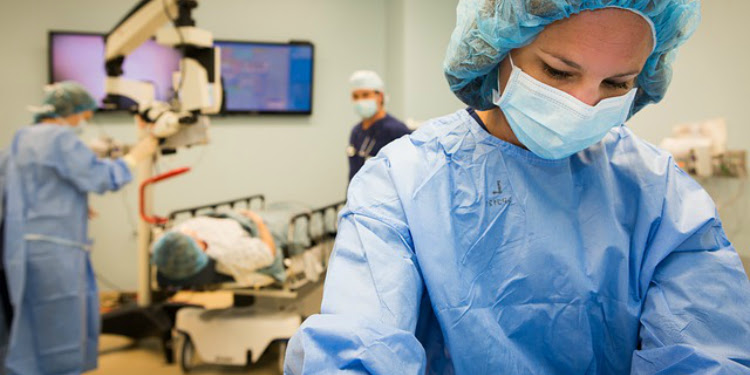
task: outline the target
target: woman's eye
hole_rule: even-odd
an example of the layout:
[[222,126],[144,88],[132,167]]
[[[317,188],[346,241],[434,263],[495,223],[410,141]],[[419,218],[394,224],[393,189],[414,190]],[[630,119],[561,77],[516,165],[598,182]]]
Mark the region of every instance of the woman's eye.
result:
[[627,82],[618,82],[610,81],[606,80],[608,81],[604,81],[604,84],[609,87],[615,89],[629,89],[630,87],[630,83],[626,81]]
[[554,79],[561,80],[566,79],[572,77],[572,74],[567,72],[563,71],[553,68],[545,63],[544,66],[544,71],[545,71],[547,75]]

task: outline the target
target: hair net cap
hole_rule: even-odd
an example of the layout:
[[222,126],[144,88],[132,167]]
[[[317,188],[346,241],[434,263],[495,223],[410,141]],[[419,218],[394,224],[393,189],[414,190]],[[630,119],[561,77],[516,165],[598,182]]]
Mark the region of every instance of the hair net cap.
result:
[[183,279],[194,275],[200,272],[209,262],[209,258],[193,239],[185,234],[173,231],[167,233],[156,242],[153,247],[152,262],[165,277],[175,280]]
[[530,44],[547,25],[583,11],[613,7],[634,11],[646,17],[654,26],[656,44],[637,80],[638,90],[631,115],[651,103],[659,102],[664,96],[672,76],[672,64],[678,47],[692,35],[700,21],[700,0],[592,0],[588,1],[572,0],[460,0],[457,9],[457,24],[450,41],[444,63],[444,71],[451,89],[464,103],[476,109],[488,110],[493,108],[492,94],[497,88],[497,67],[510,51]]
[[95,111],[98,107],[97,102],[83,86],[73,81],[65,81],[49,85],[44,87],[44,96],[41,106],[32,108],[32,112],[34,112],[34,122],[37,123],[45,118],[50,118],[65,117],[87,111]]
[[382,92],[384,91],[384,83],[378,74],[373,71],[365,70],[361,70],[353,73],[350,79],[350,84],[353,90],[372,90]]

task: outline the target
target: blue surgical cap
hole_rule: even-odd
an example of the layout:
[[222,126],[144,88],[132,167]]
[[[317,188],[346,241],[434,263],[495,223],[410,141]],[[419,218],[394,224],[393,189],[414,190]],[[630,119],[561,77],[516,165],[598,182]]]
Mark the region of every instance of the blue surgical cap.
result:
[[38,123],[43,119],[48,118],[65,117],[90,110],[93,111],[98,108],[96,101],[86,89],[81,85],[73,81],[63,81],[45,87],[45,94],[40,107],[33,109],[34,115],[33,123]]
[[153,246],[152,263],[157,267],[158,271],[166,277],[173,280],[180,280],[194,275],[198,273],[208,264],[209,260],[206,254],[192,238],[182,233],[172,231],[167,233],[158,240]]
[[630,9],[641,13],[653,22],[656,34],[656,45],[637,80],[638,89],[632,115],[649,104],[659,102],[664,96],[672,76],[672,64],[678,47],[692,35],[700,21],[700,0],[460,0],[457,10],[457,25],[452,35],[444,63],[444,71],[451,89],[464,103],[476,109],[487,110],[494,108],[492,92],[497,89],[498,65],[510,51],[530,44],[547,25],[583,11],[614,7]]

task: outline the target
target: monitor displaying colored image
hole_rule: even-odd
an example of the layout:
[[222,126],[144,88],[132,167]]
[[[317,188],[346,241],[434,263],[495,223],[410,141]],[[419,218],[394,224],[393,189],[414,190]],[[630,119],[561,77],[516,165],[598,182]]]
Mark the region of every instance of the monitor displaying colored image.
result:
[[[106,76],[104,54],[105,43],[103,34],[68,33],[64,32],[51,32],[50,37],[50,82],[57,82],[67,80],[72,80],[81,83],[100,103],[105,96],[105,82]],[[124,78],[141,81],[147,81],[153,83],[155,90],[155,96],[157,100],[166,101],[172,97],[172,74],[179,69],[180,53],[174,49],[157,44],[154,40],[148,40],[129,55],[123,63]]]
[[[314,46],[309,43],[278,44],[228,41],[215,41],[215,45],[221,48],[221,69],[224,92],[224,114],[312,114]],[[106,76],[104,56],[104,34],[65,32],[49,32],[49,62],[50,82],[73,80],[83,84],[100,103],[105,97],[105,84]],[[126,58],[123,65],[124,78],[151,82],[155,88],[156,100],[167,101],[172,98],[172,76],[179,68],[181,55],[177,50],[159,44],[149,39]]]
[[312,113],[313,59],[314,53],[312,44],[272,44],[244,42],[215,41],[216,46],[221,47],[222,75],[225,94],[225,113],[289,113],[308,114]]

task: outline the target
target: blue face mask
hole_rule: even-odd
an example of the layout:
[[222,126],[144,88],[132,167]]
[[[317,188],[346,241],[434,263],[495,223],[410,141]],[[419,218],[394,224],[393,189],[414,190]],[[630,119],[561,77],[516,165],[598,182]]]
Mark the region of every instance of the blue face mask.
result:
[[624,124],[631,110],[637,89],[633,89],[623,96],[604,99],[594,106],[587,105],[568,93],[540,82],[518,68],[511,59],[512,73],[501,96],[496,90],[493,101],[503,112],[515,135],[522,144],[535,154],[545,159],[562,159],[585,149],[602,140],[611,128]]

